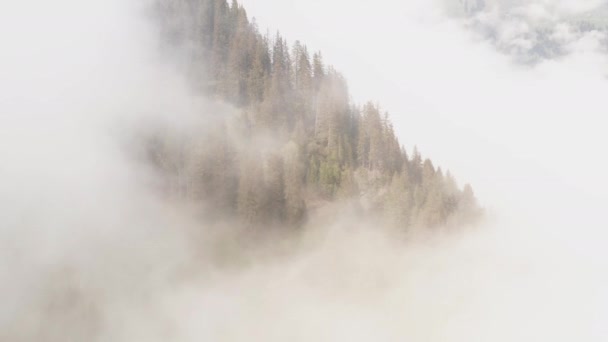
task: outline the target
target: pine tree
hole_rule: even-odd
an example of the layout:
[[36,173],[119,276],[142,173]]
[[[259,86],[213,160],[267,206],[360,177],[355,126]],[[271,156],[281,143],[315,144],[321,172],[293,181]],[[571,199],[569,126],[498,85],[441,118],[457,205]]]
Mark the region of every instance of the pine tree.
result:
[[[383,210],[388,221],[404,230],[413,225],[434,226],[449,223],[451,218],[475,218],[480,212],[472,188],[467,184],[461,192],[450,172],[445,174],[428,159],[423,160],[415,146],[411,159],[398,139],[388,114],[382,112],[379,105],[369,102],[361,107],[351,102],[345,78],[331,66],[325,65],[320,51],[310,55],[304,43],[296,42],[290,50],[285,39],[278,33],[271,39],[269,34],[261,35],[254,18],[250,21],[244,8],[234,0],[190,0],[155,0],[163,38],[163,46],[176,55],[186,55],[183,70],[198,93],[229,103],[242,113],[230,118],[220,118],[204,137],[155,137],[150,144],[151,159],[168,178],[167,187],[171,195],[208,203],[210,212],[230,214],[236,212],[246,226],[254,226],[285,223],[291,226],[299,225],[306,216],[308,201],[317,199],[358,198],[363,194],[372,202],[369,207]],[[227,121],[236,119],[237,134],[229,134]],[[272,144],[255,151],[248,146],[271,140]],[[240,140],[237,145],[232,137],[238,135]]]
[[265,178],[264,212],[266,215],[267,221],[273,223],[283,223],[285,219],[286,197],[285,192],[284,163],[282,157],[277,154],[273,154],[267,159],[265,170]]
[[296,226],[302,223],[306,216],[306,205],[304,200],[303,185],[302,164],[299,149],[296,143],[290,142],[286,147],[284,152],[285,194],[285,215],[286,223],[291,226]]
[[257,160],[252,157],[249,157],[242,161],[239,183],[238,196],[238,216],[245,225],[249,227],[253,227],[264,222],[265,210],[264,184],[263,179],[264,175],[262,167]]

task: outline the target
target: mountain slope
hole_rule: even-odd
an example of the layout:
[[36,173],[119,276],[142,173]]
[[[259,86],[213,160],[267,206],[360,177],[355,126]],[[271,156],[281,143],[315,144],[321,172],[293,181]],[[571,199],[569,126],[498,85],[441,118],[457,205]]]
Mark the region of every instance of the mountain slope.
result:
[[429,159],[424,160],[415,148],[410,158],[397,139],[387,113],[374,103],[358,106],[352,103],[344,77],[331,66],[326,66],[320,52],[310,54],[306,46],[297,42],[290,47],[280,33],[261,35],[255,21],[250,21],[244,8],[234,1],[230,5],[224,0],[172,0],[158,2],[156,7],[165,49],[185,62],[181,64],[196,92],[205,96],[230,103],[237,108],[238,115],[221,118],[208,135],[174,139],[157,138],[150,149],[151,157],[167,177],[168,190],[199,203],[206,214],[221,217],[237,217],[245,226],[298,226],[304,222],[309,211],[339,200],[353,202],[367,214],[383,218],[387,223],[406,230],[413,227],[429,227],[466,222],[480,214],[470,185],[459,189],[450,173],[435,167]]

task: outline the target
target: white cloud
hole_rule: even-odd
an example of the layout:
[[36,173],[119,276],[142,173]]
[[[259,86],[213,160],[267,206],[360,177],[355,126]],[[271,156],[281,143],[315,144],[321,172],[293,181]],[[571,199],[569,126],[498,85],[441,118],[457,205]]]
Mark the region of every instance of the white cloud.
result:
[[[156,62],[151,37],[123,1],[64,1],[42,4],[33,11],[30,2],[3,3],[0,34],[3,48],[0,83],[0,268],[12,271],[0,274],[0,337],[8,331],[36,335],[36,322],[54,322],[46,341],[64,341],[66,335],[78,336],[80,329],[95,331],[102,340],[120,341],[147,340],[315,340],[538,341],[605,340],[608,297],[606,293],[605,214],[608,190],[604,127],[606,59],[598,32],[579,33],[561,18],[592,8],[597,2],[504,2],[479,14],[476,20],[497,31],[498,44],[471,32],[463,19],[447,19],[438,3],[424,0],[360,2],[341,0],[319,2],[260,0],[244,2],[262,25],[269,24],[324,51],[327,59],[346,73],[357,100],[380,100],[391,112],[402,141],[410,147],[416,142],[427,155],[475,186],[483,203],[491,208],[498,221],[480,232],[412,244],[406,248],[376,231],[361,229],[351,220],[310,232],[300,244],[268,262],[251,263],[255,256],[241,255],[250,264],[219,269],[200,256],[208,243],[191,255],[190,242],[171,228],[190,226],[189,215],[157,198],[148,188],[154,177],[124,154],[120,131],[147,118],[188,127],[202,123],[192,119],[205,106],[189,95],[179,77]],[[496,46],[524,43],[525,53],[538,37],[528,36],[540,21],[552,23],[551,36],[571,53],[543,60],[532,66],[514,63],[510,55],[497,51]],[[47,293],[74,302],[75,312],[53,311],[57,303],[40,306]],[[516,18],[506,18],[503,10],[522,9]],[[98,314],[105,317],[101,326],[90,325]]]
[[[607,237],[604,227],[608,224],[603,207],[608,201],[608,163],[603,154],[608,142],[604,130],[607,59],[604,46],[605,34],[599,31],[582,31],[570,21],[571,17],[593,9],[603,2],[505,1],[491,3],[473,18],[445,17],[437,2],[412,0],[403,2],[380,1],[361,11],[356,7],[346,15],[338,15],[346,5],[343,1],[324,2],[325,12],[312,12],[306,1],[296,1],[297,12],[282,7],[275,12],[272,1],[255,0],[244,3],[254,9],[249,12],[276,27],[285,27],[287,36],[301,39],[326,52],[327,59],[345,73],[357,101],[378,100],[390,111],[401,141],[409,147],[417,143],[424,154],[453,171],[459,179],[471,182],[483,201],[503,222],[495,227],[502,237],[484,241],[501,253],[519,253],[519,247],[527,243],[537,246],[537,252],[572,262],[573,268],[586,267],[599,279],[580,278],[581,282],[559,290],[564,310],[568,311],[589,283],[606,282],[605,271],[592,262],[605,259],[603,244]],[[604,290],[592,292],[596,299],[580,299],[598,304],[580,311],[582,319],[570,326],[573,317],[548,315],[542,325],[535,325],[538,335],[600,329],[592,317],[606,317]],[[487,333],[471,334],[481,340],[500,340],[491,332],[514,333],[535,327],[518,325],[548,314],[539,301],[537,305],[522,303],[522,311],[490,324]],[[514,299],[519,276],[505,273],[493,258],[490,262],[497,276],[504,275],[508,286],[490,289]],[[523,289],[561,283],[554,276],[544,273],[542,261]],[[539,55],[534,49],[539,42],[548,40],[556,50]],[[489,312],[494,308],[512,312],[501,305],[495,306],[489,297],[476,302]],[[351,35],[338,37],[333,29],[336,22]],[[576,280],[580,275],[568,268],[560,271]],[[522,265],[532,265],[533,253],[523,257]],[[470,318],[471,326],[480,327],[476,318]],[[600,333],[589,340],[603,340]],[[531,336],[519,336],[519,340],[531,340]],[[480,281],[492,276],[483,272]],[[552,249],[561,244],[567,249]],[[484,254],[474,256],[483,260]]]

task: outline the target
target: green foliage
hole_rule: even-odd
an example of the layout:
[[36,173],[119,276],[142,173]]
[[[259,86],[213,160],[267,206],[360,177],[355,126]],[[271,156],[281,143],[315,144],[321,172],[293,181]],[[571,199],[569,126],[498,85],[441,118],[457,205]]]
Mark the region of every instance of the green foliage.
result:
[[[227,101],[243,111],[241,126],[245,127],[239,139],[246,139],[245,145],[256,144],[261,136],[271,136],[274,148],[259,148],[252,158],[251,148],[238,148],[231,144],[226,132],[223,136],[212,135],[204,145],[197,145],[196,151],[185,152],[197,167],[189,177],[195,180],[189,183],[190,191],[218,206],[225,213],[236,212],[242,221],[249,225],[280,224],[295,226],[300,224],[306,216],[307,200],[322,198],[326,200],[364,197],[371,202],[370,208],[380,208],[389,223],[403,229],[413,226],[437,226],[447,223],[455,214],[474,216],[479,210],[470,185],[460,191],[449,171],[446,176],[427,159],[423,161],[416,147],[410,159],[399,142],[387,113],[383,113],[379,106],[370,102],[359,108],[351,102],[345,78],[330,66],[325,65],[320,51],[310,55],[306,46],[297,41],[290,50],[286,40],[278,33],[273,37],[260,33],[254,20],[250,21],[244,9],[234,0],[230,5],[224,0],[158,0],[164,39],[192,54],[189,70],[204,70],[204,73],[189,73],[193,84],[210,84],[199,88],[205,95]],[[165,155],[161,160],[174,160]]]
[[319,183],[323,192],[327,197],[332,198],[340,186],[341,180],[341,176],[342,172],[339,165],[338,161],[334,158],[327,158],[321,162],[319,170]]

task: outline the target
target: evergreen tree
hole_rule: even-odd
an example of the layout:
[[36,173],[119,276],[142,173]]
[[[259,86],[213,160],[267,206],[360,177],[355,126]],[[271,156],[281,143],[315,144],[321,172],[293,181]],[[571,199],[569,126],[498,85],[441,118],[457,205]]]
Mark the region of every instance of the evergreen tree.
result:
[[286,146],[284,154],[285,192],[285,218],[288,225],[294,226],[300,224],[304,220],[306,213],[306,205],[304,200],[302,166],[299,148],[296,143],[291,142]]
[[244,160],[241,164],[241,168],[238,193],[238,213],[240,220],[247,226],[252,227],[264,222],[264,207],[265,203],[263,182],[262,181],[264,176],[262,167],[256,159],[249,157]]
[[286,198],[285,191],[284,166],[284,162],[281,156],[273,153],[267,160],[265,171],[265,183],[264,212],[268,222],[275,223],[282,223],[285,219]]
[[[172,196],[179,196],[209,205],[208,211],[237,216],[248,226],[276,224],[299,225],[307,215],[307,203],[314,200],[352,199],[371,202],[368,208],[382,210],[390,224],[405,230],[414,225],[436,226],[448,223],[454,216],[465,221],[478,216],[480,212],[470,184],[460,190],[451,174],[435,167],[429,159],[424,160],[415,146],[411,158],[401,145],[387,112],[383,113],[378,105],[369,102],[361,107],[351,102],[345,78],[331,66],[325,65],[320,51],[310,55],[306,46],[298,41],[289,50],[286,39],[278,33],[271,39],[269,34],[261,34],[254,19],[250,21],[244,8],[235,0],[229,3],[225,0],[155,0],[164,47],[178,55],[187,56],[184,70],[198,93],[232,104],[241,114],[236,116],[237,134],[228,132],[228,122],[234,118],[220,118],[205,137],[157,137],[150,142],[150,158],[169,179],[167,187]],[[252,147],[262,141],[272,141],[256,151]]]

